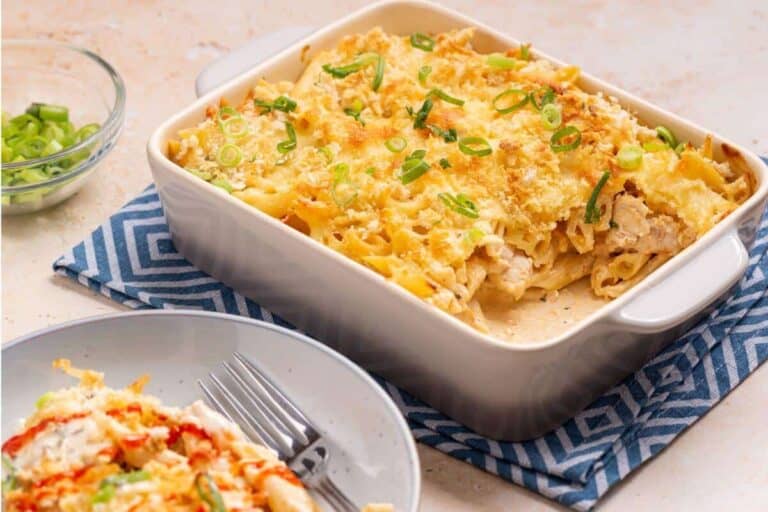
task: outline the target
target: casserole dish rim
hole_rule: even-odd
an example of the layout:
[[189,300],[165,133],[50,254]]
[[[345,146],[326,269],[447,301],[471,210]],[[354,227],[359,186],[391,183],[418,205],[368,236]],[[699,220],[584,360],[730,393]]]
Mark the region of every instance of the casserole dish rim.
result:
[[[243,212],[280,230],[283,234],[301,242],[307,249],[316,251],[309,259],[325,255],[344,265],[346,271],[354,271],[371,283],[381,283],[396,295],[389,297],[406,300],[415,308],[414,314],[431,314],[433,319],[452,326],[477,341],[502,350],[533,352],[549,349],[566,341],[578,333],[603,322],[621,324],[618,314],[635,300],[690,263],[697,256],[738,228],[739,221],[751,210],[758,207],[768,195],[768,166],[750,151],[715,133],[583,71],[580,76],[590,82],[588,90],[601,91],[610,96],[615,96],[624,109],[633,107],[641,120],[643,112],[670,120],[701,136],[712,135],[717,147],[728,146],[737,151],[745,160],[757,184],[749,198],[697,240],[671,258],[620,296],[605,303],[555,336],[538,341],[511,341],[478,330],[454,316],[415,296],[368,267],[293,229],[258,209],[201,180],[185,170],[165,155],[164,144],[175,135],[170,129],[184,118],[202,114],[207,106],[265,75],[265,71],[290,58],[293,53],[306,46],[312,47],[318,39],[334,35],[338,38],[349,34],[347,25],[372,18],[370,29],[379,24],[374,20],[378,10],[401,7],[419,7],[435,11],[464,25],[475,27],[478,33],[484,33],[509,45],[520,45],[520,41],[479,21],[447,8],[422,0],[385,0],[364,7],[324,26],[293,43],[251,68],[211,90],[165,120],[153,133],[149,140],[147,148],[149,158],[178,177],[187,180],[190,186],[198,187],[199,192],[219,194],[222,200],[229,201]],[[530,50],[537,58],[549,60],[558,68],[568,64],[534,48]],[[661,332],[665,328],[657,328],[648,332]],[[722,292],[727,285],[724,281],[720,286]]]

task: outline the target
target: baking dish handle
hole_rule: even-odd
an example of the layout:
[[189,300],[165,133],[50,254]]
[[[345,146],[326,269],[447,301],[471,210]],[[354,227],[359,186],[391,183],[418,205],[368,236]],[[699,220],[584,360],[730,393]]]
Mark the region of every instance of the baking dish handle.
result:
[[749,254],[734,228],[724,236],[714,242],[693,258],[690,262],[632,300],[613,315],[613,320],[627,331],[650,333],[663,331],[678,325],[713,303],[733,286],[743,276],[749,261]]
[[208,64],[198,76],[195,83],[196,93],[198,98],[222,84],[242,73],[252,68],[262,61],[312,32],[315,28],[304,26],[283,28],[256,38],[220,57]]

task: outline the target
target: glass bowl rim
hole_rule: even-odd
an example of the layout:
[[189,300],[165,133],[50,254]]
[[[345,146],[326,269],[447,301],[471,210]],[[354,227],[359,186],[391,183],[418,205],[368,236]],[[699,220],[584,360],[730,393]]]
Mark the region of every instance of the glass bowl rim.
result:
[[[105,71],[111,80],[115,91],[115,101],[106,120],[102,125],[99,130],[79,143],[47,156],[20,162],[12,162],[2,163],[2,170],[9,170],[33,167],[58,160],[87,147],[106,134],[119,133],[121,127],[114,126],[121,124],[125,109],[126,93],[124,81],[115,68],[99,55],[85,48],[56,41],[25,39],[2,39],[3,48],[31,46],[40,48],[49,47],[71,50],[85,56],[98,65]],[[90,168],[94,162],[90,158],[84,160],[82,164],[70,171],[45,181],[29,184],[10,186],[2,186],[3,195],[11,193],[30,191],[43,186],[50,186],[73,178]]]

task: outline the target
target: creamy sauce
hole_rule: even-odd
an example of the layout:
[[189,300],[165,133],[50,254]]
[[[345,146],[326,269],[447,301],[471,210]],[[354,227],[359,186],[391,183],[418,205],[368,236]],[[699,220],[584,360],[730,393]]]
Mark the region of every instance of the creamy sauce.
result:
[[557,292],[550,293],[544,299],[524,299],[510,306],[483,304],[483,310],[486,316],[491,335],[515,344],[524,344],[539,343],[559,335],[607,303],[607,300],[596,297],[589,286],[589,281],[586,277]]

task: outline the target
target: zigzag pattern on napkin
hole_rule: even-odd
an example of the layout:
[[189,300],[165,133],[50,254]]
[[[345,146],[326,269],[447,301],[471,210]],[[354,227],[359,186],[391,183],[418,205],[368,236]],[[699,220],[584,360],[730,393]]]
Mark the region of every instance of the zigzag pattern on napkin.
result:
[[[417,440],[578,510],[588,510],[614,484],[667,446],[673,439],[715,405],[768,357],[768,298],[765,293],[768,259],[762,256],[768,246],[768,221],[762,221],[748,270],[734,295],[709,317],[635,373],[556,430],[536,440],[517,443],[497,442],[480,436],[385,381],[378,379],[405,415]],[[289,326],[287,322],[193,267],[175,250],[156,190],[150,187],[53,264],[56,271],[131,308],[192,308],[237,314]]]

